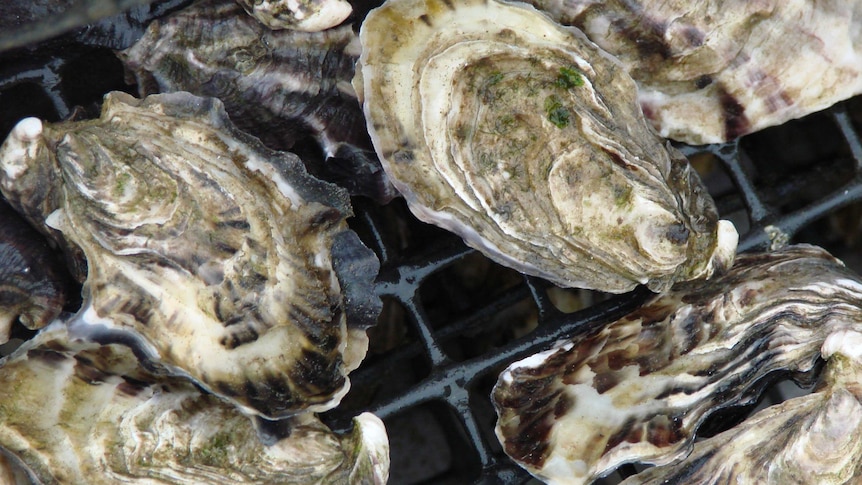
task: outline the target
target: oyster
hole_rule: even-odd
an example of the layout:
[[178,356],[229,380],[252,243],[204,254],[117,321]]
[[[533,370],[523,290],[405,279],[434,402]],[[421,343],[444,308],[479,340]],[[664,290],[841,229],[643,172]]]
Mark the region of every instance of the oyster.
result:
[[341,185],[354,194],[366,195],[384,203],[396,195],[373,152],[361,108],[350,83],[359,49],[357,37],[350,25],[318,33],[270,30],[249,16],[232,0],[205,0],[150,24],[146,33],[135,45],[117,54],[135,77],[142,95],[160,92],[188,91],[197,95],[216,97],[223,101],[232,121],[241,129],[258,137],[266,146],[279,150],[292,149],[298,140],[314,136],[328,161],[316,164],[306,160],[309,170],[315,175]]
[[240,5],[251,15],[271,29],[290,29],[311,32],[321,31],[336,26],[345,20],[352,11],[351,4],[344,0],[236,0]]
[[587,483],[630,461],[665,465],[683,457],[691,450],[695,431],[708,414],[726,407],[754,402],[765,385],[780,373],[790,373],[800,380],[811,379],[825,338],[835,332],[859,327],[862,320],[862,280],[821,249],[811,246],[792,246],[772,254],[740,255],[731,271],[715,279],[681,284],[593,335],[582,335],[558,343],[554,348],[513,364],[501,374],[493,394],[498,413],[497,435],[507,454],[537,477],[550,483]]
[[42,237],[14,212],[4,201],[0,198],[0,344],[8,342],[13,324],[19,322],[29,329],[34,330],[43,327],[58,316],[66,302],[68,280],[65,272]]
[[575,30],[562,28],[529,6],[488,1],[405,0],[388,2],[368,15],[360,31],[362,50],[356,79],[374,146],[388,174],[418,219],[449,229],[497,262],[563,285],[623,293],[642,283],[659,292],[677,281],[710,276],[715,270],[731,265],[738,235],[730,222],[718,220],[713,202],[683,156],[657,137],[638,109],[635,84],[620,65]]
[[218,99],[196,97],[188,93],[158,94],[139,101],[124,93],[107,94],[100,119],[47,125],[32,117],[19,122],[0,150],[0,189],[32,222],[74,252],[85,254],[84,306],[70,325],[99,342],[129,343],[150,363],[192,377],[207,389],[234,402],[246,411],[277,419],[304,410],[321,411],[335,406],[348,388],[346,374],[358,365],[368,347],[364,329],[373,324],[381,306],[373,291],[373,279],[379,266],[375,257],[347,227],[345,218],[352,213],[346,191],[308,176],[296,155],[268,151],[257,140],[233,128]]
[[721,483],[794,484],[849,485],[859,483],[862,478],[862,377],[862,333],[845,329],[830,335],[823,344],[822,356],[828,359],[827,368],[819,390],[813,394],[791,399],[763,410],[730,430],[708,439],[695,443],[693,452],[684,460],[671,465],[649,469],[624,481],[623,485],[682,483],[693,485]]
[[351,435],[337,436],[310,413],[292,419],[290,435],[266,444],[262,443],[251,419],[217,397],[205,393],[184,378],[156,376],[144,371],[127,347],[116,345],[101,346],[74,337],[61,321],[47,327],[3,361],[0,370],[0,446],[16,458],[36,483],[103,485],[120,483],[161,484],[255,484],[384,483],[388,474],[388,442],[381,420],[368,413],[356,417]]
[[620,59],[639,86],[640,100],[644,111],[662,136],[693,144],[721,142],[821,110],[862,91],[862,0],[769,0],[765,1],[729,0],[702,2],[655,0],[527,0],[563,24],[577,26],[593,41]]

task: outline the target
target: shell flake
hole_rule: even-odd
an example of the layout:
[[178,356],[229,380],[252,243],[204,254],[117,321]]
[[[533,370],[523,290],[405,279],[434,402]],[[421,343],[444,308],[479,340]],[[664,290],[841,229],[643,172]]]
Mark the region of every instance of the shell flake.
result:
[[354,83],[363,101],[369,132],[385,170],[419,219],[449,229],[497,262],[562,285],[623,293],[642,283],[659,292],[677,281],[705,277],[731,264],[736,247],[737,233],[728,221],[718,221],[715,205],[684,157],[655,135],[637,105],[636,86],[619,64],[575,30],[561,27],[530,6],[489,1],[394,0],[369,13],[360,31],[362,50]]
[[252,420],[223,400],[202,391],[185,378],[154,375],[142,369],[130,349],[119,345],[100,345],[71,337],[64,321],[55,322],[0,363],[0,446],[14,457],[9,464],[12,470],[23,468],[35,484],[108,485],[123,483],[146,485],[169,484],[258,484],[385,483],[388,472],[388,442],[380,420],[368,413],[355,418],[353,432],[343,436],[336,435],[311,414],[290,418],[291,434],[264,445]]
[[[246,411],[276,419],[304,410],[320,411],[335,407],[349,386],[345,375],[359,364],[367,347],[366,326],[373,324],[381,304],[373,292],[373,280],[379,266],[374,255],[345,224],[351,209],[346,191],[307,175],[298,157],[265,149],[259,141],[233,128],[219,100],[180,93],[152,96],[140,101],[124,93],[110,93],[105,99],[101,119],[45,125],[33,118],[21,121],[0,150],[0,186],[5,196],[41,230],[83,257],[85,305],[70,324],[78,333],[98,341],[130,343],[150,362],[192,377],[205,388],[236,403]],[[347,293],[364,304],[346,303],[342,287],[350,287]],[[338,268],[357,269],[343,275]]]
[[818,111],[862,92],[862,1],[858,0],[724,0],[704,2],[677,0],[527,0],[563,24],[578,27],[593,41],[618,58],[638,83],[643,109],[662,136],[692,144],[721,142]]
[[666,465],[685,456],[691,449],[697,428],[709,414],[729,406],[753,403],[764,388],[782,372],[805,382],[812,380],[823,342],[832,333],[859,327],[862,316],[862,280],[825,252],[813,246],[793,246],[771,254],[740,255],[731,271],[713,280],[684,283],[596,333],[560,342],[553,349],[513,364],[500,375],[493,396],[498,411],[497,434],[507,453],[535,476],[550,483],[587,483],[630,461]]

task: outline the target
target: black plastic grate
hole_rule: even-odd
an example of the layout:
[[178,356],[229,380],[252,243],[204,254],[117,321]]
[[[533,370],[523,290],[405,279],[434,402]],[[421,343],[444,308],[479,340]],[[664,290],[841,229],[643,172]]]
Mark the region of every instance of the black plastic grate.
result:
[[[413,332],[409,342],[380,356],[372,356],[350,377],[358,391],[352,391],[342,406],[325,416],[334,427],[342,426],[356,413],[368,409],[384,419],[391,434],[399,431],[389,423],[400,416],[413,414],[423,419],[416,410],[428,402],[441,403],[450,413],[441,417],[442,426],[456,426],[458,431],[448,435],[450,449],[465,450],[466,456],[452,457],[449,469],[429,476],[405,476],[393,469],[393,483],[485,483],[516,484],[528,482],[530,477],[503,454],[493,435],[495,415],[487,402],[491,386],[504,365],[546,349],[558,339],[590,333],[637,307],[650,294],[644,288],[619,296],[596,295],[604,300],[574,313],[564,313],[553,304],[546,290],[552,286],[541,279],[522,276],[522,283],[509,288],[487,301],[440,325],[427,317],[428,304],[421,296],[423,287],[434,275],[476,253],[442,231],[436,238],[405,250],[395,249],[387,222],[380,215],[381,208],[361,202],[357,204],[356,228],[381,259],[382,265],[377,294],[396,300],[405,311],[403,321]],[[724,193],[714,193],[723,216],[734,218],[741,232],[740,251],[766,250],[792,242],[808,242],[829,246],[829,239],[817,241],[796,237],[804,229],[862,198],[862,141],[847,112],[849,102],[794,124],[832,123],[831,130],[840,133],[844,145],[833,147],[826,160],[816,156],[774,182],[757,171],[784,169],[772,160],[751,160],[749,153],[753,136],[729,143],[695,147],[678,147],[693,160],[706,155],[719,162],[722,175],[730,179],[732,187]],[[496,331],[494,316],[506,313],[526,298],[530,300],[538,320],[538,327],[526,336],[510,339],[480,355],[459,361],[444,350],[446,343],[461,336]],[[394,395],[383,391],[369,399],[365,390],[371,383],[388,381],[394,369],[413,365],[418,356],[422,358],[424,372]],[[402,452],[405,463],[415,459],[415,455],[439,453],[434,446],[418,449],[392,450],[393,466],[397,466]],[[808,204],[799,193],[814,187],[826,191]],[[776,127],[769,134],[782,140],[785,127]],[[459,285],[458,281],[433,281],[439,285]],[[623,476],[635,473],[634,466],[622,469]],[[352,394],[366,395],[358,406]],[[769,180],[770,186],[762,186],[761,179]],[[768,198],[761,195],[765,188],[771,194]],[[406,216],[410,224],[422,224]]]
[[[370,409],[385,421],[392,445],[391,484],[526,483],[530,476],[504,455],[492,431],[496,417],[488,396],[498,374],[507,364],[547,348],[554,340],[596,330],[635,308],[649,295],[643,288],[624,295],[612,296],[594,292],[557,290],[542,279],[524,276],[494,264],[446,232],[415,220],[400,200],[381,207],[368,200],[356,199],[352,226],[382,260],[377,292],[385,303],[380,323],[372,332],[371,351],[361,367],[351,374],[352,389],[341,406],[323,416],[336,429],[346,427],[355,413]],[[858,270],[862,265],[854,247],[857,231],[862,235],[862,210],[849,206],[862,198],[862,140],[859,135],[862,101],[853,99],[833,109],[726,144],[697,147],[680,146],[704,177],[723,217],[732,219],[741,233],[740,250],[760,250],[789,241],[820,244]],[[17,120],[28,115],[59,121],[80,105],[89,115],[96,115],[102,94],[112,89],[133,90],[123,82],[122,68],[106,44],[99,47],[92,32],[71,34],[55,40],[0,54],[0,135],[3,139]],[[633,474],[633,467],[625,467],[622,474]],[[179,2],[161,2],[173,9]],[[168,10],[152,10],[154,16]]]

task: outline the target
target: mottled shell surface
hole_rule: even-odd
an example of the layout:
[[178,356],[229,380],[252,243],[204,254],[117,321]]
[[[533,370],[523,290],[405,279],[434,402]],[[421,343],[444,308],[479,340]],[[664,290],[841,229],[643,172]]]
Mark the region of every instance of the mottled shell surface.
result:
[[274,32],[249,16],[232,0],[204,0],[150,24],[145,35],[131,47],[117,54],[134,76],[142,95],[180,91],[220,98],[233,122],[241,129],[261,139],[266,146],[279,150],[289,150],[300,140],[313,136],[326,160],[316,160],[302,155],[311,173],[347,188],[353,194],[366,195],[380,201],[389,201],[395,193],[373,151],[359,102],[351,85],[355,62],[359,54],[358,40],[350,25],[316,33],[282,30]]
[[21,468],[39,484],[104,485],[123,483],[146,485],[169,484],[280,484],[385,483],[388,473],[388,441],[381,421],[369,413],[356,418],[352,433],[339,437],[309,413],[292,419],[290,435],[264,445],[251,419],[223,400],[204,392],[184,378],[156,376],[144,371],[128,347],[117,345],[103,346],[71,337],[62,321],[51,325],[0,363],[0,447],[14,458],[9,460],[10,475],[22,476]]
[[779,485],[791,484],[850,485],[862,482],[862,363],[862,333],[850,330],[843,330],[830,335],[822,346],[822,356],[828,359],[826,370],[817,391],[764,409],[728,431],[696,443],[691,454],[681,461],[670,465],[651,468],[624,481],[623,485],[657,485],[671,483],[683,483],[693,485],[708,485],[722,483],[741,483]]
[[296,155],[274,152],[233,127],[218,100],[179,93],[136,99],[122,92],[106,95],[101,119],[45,125],[33,117],[20,121],[0,150],[0,190],[38,227],[75,253],[83,254],[85,305],[70,325],[97,341],[128,343],[154,364],[192,377],[207,389],[231,400],[248,412],[275,418],[306,410],[321,411],[335,406],[349,387],[346,374],[360,363],[368,344],[364,328],[374,323],[381,304],[371,291],[378,260],[345,224],[351,210],[346,191],[308,176]]
[[236,0],[240,5],[252,16],[271,29],[288,29],[312,32],[320,31],[334,27],[343,22],[352,13],[352,6],[346,0]]
[[619,59],[638,83],[641,105],[662,136],[693,144],[721,142],[821,110],[862,91],[862,0],[767,0],[763,1],[729,0],[702,2],[655,0],[527,0],[560,22],[580,28],[592,40]]
[[711,281],[684,283],[593,335],[577,336],[557,344],[554,348],[511,365],[501,375],[493,394],[498,413],[496,433],[507,454],[538,478],[554,484],[586,484],[625,463],[669,464],[690,453],[697,428],[709,414],[726,407],[754,402],[765,386],[781,372],[803,380],[812,379],[824,340],[833,332],[859,327],[862,316],[862,280],[821,249],[811,246],[794,246],[775,253],[739,256],[731,271]]
[[69,280],[61,264],[57,259],[53,249],[49,247],[44,238],[33,229],[0,198],[0,344],[8,342],[13,325],[20,324],[31,330],[42,328],[58,316],[66,302]]
[[669,287],[672,282],[710,276],[715,269],[731,265],[738,235],[730,223],[719,221],[711,198],[683,156],[660,140],[645,120],[637,104],[635,84],[620,65],[575,30],[563,28],[529,6],[488,1],[405,0],[388,2],[368,15],[360,31],[362,50],[354,83],[360,92],[373,144],[388,174],[418,219],[452,230],[492,259],[528,274],[540,276],[560,285],[623,293],[642,283],[657,291]]

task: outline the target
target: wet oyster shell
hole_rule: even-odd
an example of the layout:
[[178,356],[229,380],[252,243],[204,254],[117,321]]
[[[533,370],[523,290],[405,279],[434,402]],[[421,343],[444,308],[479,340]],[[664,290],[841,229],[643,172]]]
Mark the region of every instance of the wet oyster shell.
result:
[[150,24],[145,35],[131,47],[117,54],[134,77],[142,95],[163,92],[187,91],[197,95],[216,97],[223,101],[232,121],[241,129],[259,138],[270,148],[287,150],[303,139],[313,136],[322,149],[326,163],[314,163],[304,160],[312,174],[345,187],[353,194],[369,196],[381,202],[389,201],[396,195],[372,149],[361,108],[351,84],[360,46],[350,25],[322,32],[272,31],[247,15],[233,0],[205,0]]
[[40,235],[25,222],[4,200],[0,199],[0,344],[8,342],[13,324],[19,323],[32,330],[42,328],[58,316],[66,302],[69,281],[68,276],[52,250]]
[[258,484],[385,483],[388,473],[388,441],[381,421],[367,412],[355,419],[352,434],[337,436],[310,413],[293,419],[291,434],[268,445],[262,443],[251,419],[223,400],[205,393],[184,378],[156,376],[144,371],[127,347],[116,345],[103,346],[72,337],[62,322],[55,322],[0,363],[0,447],[17,458],[11,467],[22,466],[36,483],[97,485],[123,483],[146,484]]
[[638,83],[642,108],[662,136],[693,144],[721,142],[821,110],[862,91],[862,1],[856,0],[769,0],[765,1],[729,0],[702,2],[655,0],[526,0],[562,23],[580,28],[592,40],[619,59]]
[[359,32],[363,49],[354,83],[361,94],[372,140],[387,173],[419,219],[449,229],[497,262],[561,285],[624,293],[642,283],[659,292],[677,281],[709,276],[717,269],[731,265],[738,235],[730,223],[718,220],[714,204],[684,157],[657,137],[643,117],[636,100],[636,86],[620,65],[575,30],[562,28],[529,6],[488,1],[407,0],[389,2],[369,13]]
[[822,348],[823,357],[829,359],[819,390],[812,394],[788,400],[760,411],[741,424],[714,437],[695,443],[692,453],[684,460],[671,465],[649,469],[624,481],[623,485],[682,483],[693,485],[724,483],[827,485],[856,484],[862,480],[862,390],[862,335],[856,331],[845,330],[829,335]]
[[346,19],[352,11],[352,6],[344,0],[238,0],[236,1],[252,16],[271,29],[289,29],[310,32],[316,32],[335,27]]
[[664,465],[682,458],[691,450],[695,431],[707,415],[723,408],[753,402],[768,383],[782,373],[790,373],[798,379],[810,379],[820,356],[820,348],[828,334],[849,328],[857,328],[862,320],[862,280],[821,249],[811,246],[792,246],[772,254],[740,255],[731,271],[713,280],[681,284],[672,291],[656,297],[641,308],[592,335],[581,335],[559,343],[553,348],[511,365],[502,373],[492,395],[498,412],[496,433],[507,454],[535,476],[550,483],[588,483],[629,461]]
[[368,347],[364,329],[374,323],[381,304],[372,291],[377,259],[345,224],[351,210],[346,191],[309,176],[296,156],[265,149],[257,140],[233,128],[219,100],[182,93],[155,95],[139,101],[124,93],[110,93],[105,99],[101,119],[44,125],[34,117],[20,121],[0,150],[0,186],[5,196],[45,232],[75,253],[83,253],[85,304],[70,326],[97,341],[128,343],[153,365],[190,376],[207,389],[233,401],[246,411],[277,419],[304,410],[322,411],[335,406],[349,387],[346,374],[358,365]]

